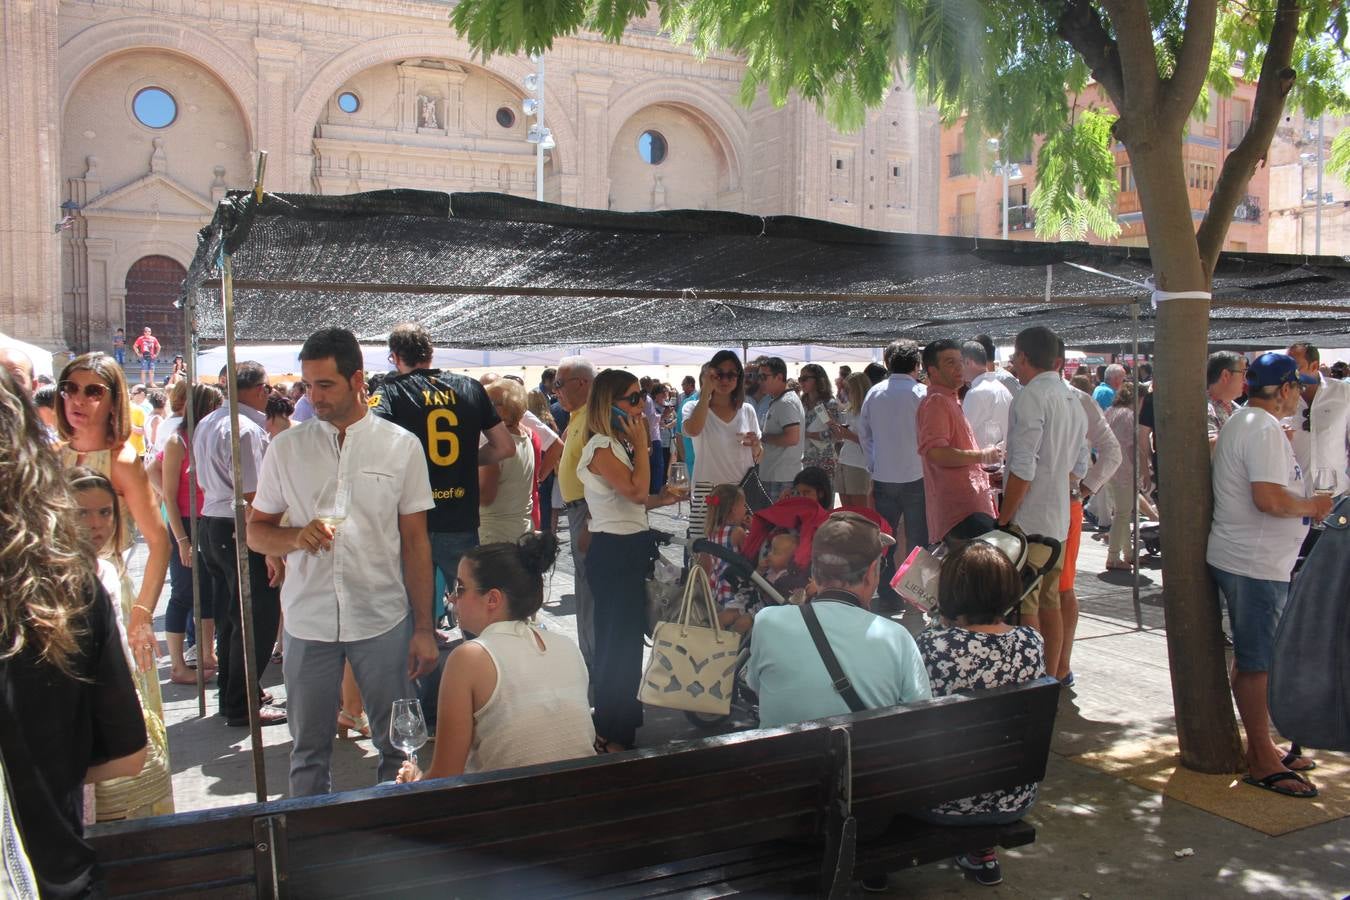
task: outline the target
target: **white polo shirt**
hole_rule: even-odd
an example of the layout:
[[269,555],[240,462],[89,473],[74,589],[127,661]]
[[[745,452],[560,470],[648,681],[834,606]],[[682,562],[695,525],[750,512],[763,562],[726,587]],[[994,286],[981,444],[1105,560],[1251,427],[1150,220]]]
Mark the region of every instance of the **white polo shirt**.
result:
[[987,426],[991,422],[998,427],[1002,441],[1008,437],[1008,418],[1013,395],[994,374],[986,372],[979,375],[972,382],[962,401],[963,410],[978,444],[984,447],[988,442]]
[[282,432],[271,445],[265,459],[254,503],[255,510],[269,514],[288,514],[290,523],[301,526],[315,519],[315,503],[329,478],[336,476],[351,488],[349,517],[337,527],[332,550],[314,556],[300,549],[287,554],[287,575],[280,592],[286,631],[296,638],[329,642],[362,640],[382,635],[402,622],[410,610],[402,573],[401,540],[398,517],[432,509],[434,505],[428,477],[426,456],[417,437],[398,426],[368,413],[348,428],[341,449],[336,428],[316,417]]
[[1027,533],[1064,540],[1069,532],[1069,477],[1077,462],[1086,437],[1087,419],[1078,402],[1065,390],[1060,373],[1049,371],[1038,375],[1025,385],[1011,404],[1007,453],[1007,471],[1031,483],[1012,521]]

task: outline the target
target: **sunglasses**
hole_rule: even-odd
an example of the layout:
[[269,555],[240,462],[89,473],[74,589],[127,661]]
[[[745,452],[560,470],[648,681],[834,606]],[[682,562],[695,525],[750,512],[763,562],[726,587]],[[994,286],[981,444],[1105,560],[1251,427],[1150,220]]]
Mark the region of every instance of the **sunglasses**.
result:
[[637,391],[627,395],[621,396],[617,399],[631,405],[638,405],[642,400],[643,395],[641,391]]
[[714,374],[715,379],[719,381],[736,381],[741,376],[733,370],[727,371],[718,370]]
[[1302,430],[1309,433],[1311,429],[1310,408],[1305,408],[1302,412]]
[[[106,385],[95,383],[90,383],[83,386],[83,393],[86,398],[92,400],[101,400],[109,393]],[[63,396],[70,398],[79,396],[81,392],[81,385],[72,381],[65,381],[60,384],[58,389]]]

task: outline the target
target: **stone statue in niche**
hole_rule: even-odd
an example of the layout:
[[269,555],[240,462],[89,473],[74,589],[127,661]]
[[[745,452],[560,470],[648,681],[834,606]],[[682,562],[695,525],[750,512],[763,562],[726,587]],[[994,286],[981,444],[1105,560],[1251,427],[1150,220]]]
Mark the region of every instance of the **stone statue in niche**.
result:
[[426,128],[439,128],[436,105],[436,100],[432,97],[425,95],[419,95],[418,101],[419,105],[419,127]]
[[664,210],[666,207],[666,189],[662,181],[662,177],[655,174],[652,195],[652,206],[653,210]]

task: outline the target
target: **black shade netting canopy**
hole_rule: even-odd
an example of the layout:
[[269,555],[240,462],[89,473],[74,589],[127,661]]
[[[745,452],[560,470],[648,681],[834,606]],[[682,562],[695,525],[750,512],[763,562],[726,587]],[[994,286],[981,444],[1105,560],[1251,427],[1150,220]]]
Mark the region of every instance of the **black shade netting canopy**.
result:
[[[640,342],[724,345],[746,342],[875,346],[902,335],[919,341],[984,332],[1005,341],[1027,325],[1047,324],[1074,347],[1117,347],[1133,339],[1129,304],[1148,295],[1138,284],[1151,273],[1147,249],[1066,242],[1006,241],[873,231],[797,217],[762,217],[715,211],[624,213],[571,208],[492,193],[442,193],[396,190],[341,196],[231,193],[204,230],[183,291],[196,307],[198,336],[211,341],[226,337],[220,298],[221,249],[231,253],[239,340],[298,343],[318,328],[341,324],[364,341],[379,341],[398,322],[420,322],[439,346],[492,349]],[[1282,340],[1290,334],[1350,334],[1350,261],[1340,258],[1223,253],[1213,281],[1214,300],[1279,305],[1281,309],[1216,305],[1210,328],[1214,341]],[[1139,337],[1151,341],[1154,319],[1145,302]],[[1048,266],[1052,296],[1045,302]]]

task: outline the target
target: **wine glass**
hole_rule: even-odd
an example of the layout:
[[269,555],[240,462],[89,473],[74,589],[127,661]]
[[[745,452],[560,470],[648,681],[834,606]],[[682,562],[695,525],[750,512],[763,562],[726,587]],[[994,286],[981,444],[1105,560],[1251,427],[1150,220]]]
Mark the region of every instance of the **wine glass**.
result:
[[[687,494],[689,489],[689,474],[687,465],[680,461],[675,461],[670,464],[668,475],[668,482],[673,491],[683,494]],[[681,521],[685,518],[682,513],[682,500],[677,503],[676,519]]]
[[1313,473],[1313,495],[1334,496],[1337,485],[1337,479],[1335,470],[1331,468],[1316,468]]
[[338,527],[347,517],[350,505],[350,487],[338,477],[334,476],[326,481],[316,500],[315,509],[315,518],[336,531]]
[[396,748],[404,752],[409,762],[417,767],[417,758],[416,751],[428,741],[427,728],[419,699],[396,699],[393,704],[390,726],[391,741]]

